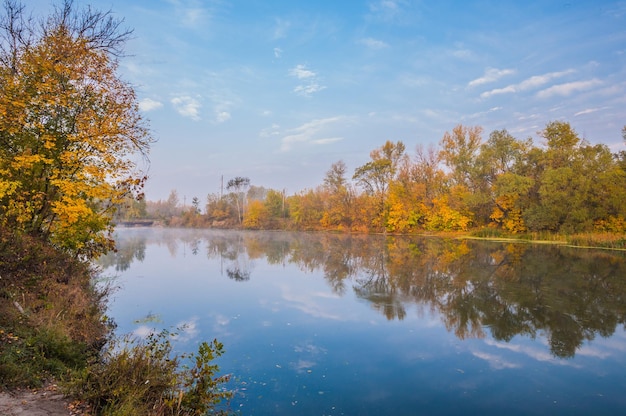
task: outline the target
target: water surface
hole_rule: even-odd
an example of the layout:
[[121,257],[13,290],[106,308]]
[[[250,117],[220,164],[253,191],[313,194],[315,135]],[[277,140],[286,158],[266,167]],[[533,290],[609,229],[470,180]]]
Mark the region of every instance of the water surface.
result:
[[101,259],[105,275],[113,276],[119,288],[110,301],[109,315],[118,323],[117,332],[144,336],[154,330],[182,328],[175,347],[181,351],[194,351],[199,342],[216,338],[225,345],[226,354],[217,361],[223,372],[234,375],[230,387],[237,391],[229,409],[247,415],[293,415],[622,414],[626,409],[626,258],[622,253],[550,246],[422,238],[144,228],[117,230],[118,252]]

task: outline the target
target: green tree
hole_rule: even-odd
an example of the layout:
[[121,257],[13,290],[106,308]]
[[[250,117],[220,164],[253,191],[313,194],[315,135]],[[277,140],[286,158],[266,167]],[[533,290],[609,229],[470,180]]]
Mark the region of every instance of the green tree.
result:
[[478,126],[473,127],[469,127],[459,124],[453,128],[452,133],[446,132],[443,137],[440,143],[441,149],[439,155],[440,160],[450,169],[450,174],[451,180],[454,185],[461,185],[473,189],[476,175],[476,161],[481,143],[482,128]]
[[111,15],[87,9],[80,12],[67,0],[38,26],[25,19],[25,8],[16,1],[8,0],[4,2],[4,14],[0,21],[0,220],[4,225],[52,242],[57,246],[80,256],[94,257],[113,246],[110,236],[115,208],[132,195],[139,196],[146,178],[137,167],[138,156],[145,156],[152,141],[140,115],[133,88],[117,76],[117,57],[129,35]]

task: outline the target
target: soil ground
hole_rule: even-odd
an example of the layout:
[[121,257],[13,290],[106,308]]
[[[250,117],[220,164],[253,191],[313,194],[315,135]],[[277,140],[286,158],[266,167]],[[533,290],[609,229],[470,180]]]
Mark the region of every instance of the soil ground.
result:
[[84,408],[77,403],[73,402],[58,391],[56,385],[52,384],[44,388],[36,390],[20,389],[8,392],[6,391],[0,391],[0,415],[7,416],[71,416],[88,415]]

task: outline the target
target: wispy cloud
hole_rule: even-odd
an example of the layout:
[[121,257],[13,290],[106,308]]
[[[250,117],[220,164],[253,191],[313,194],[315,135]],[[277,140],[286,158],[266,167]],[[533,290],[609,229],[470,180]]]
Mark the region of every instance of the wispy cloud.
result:
[[218,123],[222,123],[227,121],[231,118],[231,114],[229,112],[225,111],[216,111],[215,117],[215,121]]
[[306,82],[295,87],[293,91],[297,94],[303,96],[308,97],[315,93],[321,91],[327,87],[320,85],[317,74],[313,71],[309,69],[304,64],[300,64],[295,67],[289,70],[289,75],[299,80],[305,81]]
[[275,136],[280,135],[280,125],[273,123],[271,127],[263,129],[259,134],[259,136],[263,138],[267,138]]
[[387,21],[393,20],[402,15],[402,10],[401,5],[402,1],[394,0],[378,0],[380,1],[371,2],[369,5],[369,9],[372,15],[373,16],[380,20]]
[[277,58],[281,58],[283,52],[281,48],[275,47],[274,50],[274,57]]
[[289,21],[278,18],[276,18],[275,21],[273,36],[274,39],[280,39],[286,37],[289,30],[291,26],[291,22]]
[[160,102],[149,98],[148,98],[141,100],[139,103],[139,109],[144,112],[148,112],[162,107],[163,103]]
[[[295,143],[312,142],[319,141],[315,144],[325,144],[330,143],[329,139],[315,139],[314,137],[321,131],[328,126],[339,122],[346,119],[345,117],[340,116],[314,120],[289,131],[289,134],[283,138],[280,150],[284,152],[291,150],[291,149]],[[335,138],[331,141],[337,141],[341,138]],[[320,142],[326,140],[326,143]]]
[[493,107],[485,111],[477,112],[461,118],[465,119],[473,119],[488,115],[489,114],[504,109],[501,107]]
[[311,141],[311,143],[318,145],[323,145],[332,143],[343,140],[343,138],[341,137],[334,137],[332,138],[327,138],[319,139]]
[[495,95],[520,92],[538,88],[550,82],[555,79],[568,75],[575,72],[572,68],[564,71],[554,72],[541,75],[533,76],[517,84],[512,84],[502,88],[499,88],[484,92],[481,94],[481,98],[488,98]]
[[494,82],[505,76],[510,75],[515,73],[515,70],[511,69],[507,69],[487,68],[483,76],[479,78],[473,80],[468,83],[468,87],[473,87],[485,84]]
[[543,90],[537,93],[537,97],[542,98],[549,98],[556,95],[563,96],[568,96],[575,92],[587,90],[602,84],[602,81],[595,79],[590,80],[573,82],[556,85]]
[[183,26],[188,27],[197,27],[211,18],[211,11],[203,6],[203,3],[196,0],[168,0],[168,2],[174,6],[176,15]]
[[200,120],[199,112],[201,107],[200,102],[196,99],[192,97],[188,96],[179,96],[172,99],[171,102],[174,106],[177,112],[181,115],[192,119],[196,121]]
[[314,82],[304,85],[300,85],[294,88],[294,90],[293,90],[296,94],[308,97],[317,92],[324,90],[326,87],[319,84],[315,82]]
[[385,42],[384,41],[372,38],[364,38],[359,41],[359,43],[365,46],[370,49],[374,50],[378,50],[383,49],[389,47],[389,45]]
[[316,73],[306,68],[306,65],[300,64],[290,70],[289,73],[290,75],[299,79],[305,79],[312,78],[316,76]]
[[609,107],[603,107],[601,108],[590,108],[582,110],[574,114],[575,117],[579,116],[593,113],[607,109]]

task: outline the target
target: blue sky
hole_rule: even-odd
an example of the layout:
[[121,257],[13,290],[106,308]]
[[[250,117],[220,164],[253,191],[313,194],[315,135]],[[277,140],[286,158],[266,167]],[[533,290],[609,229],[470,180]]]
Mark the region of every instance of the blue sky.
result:
[[[221,177],[249,176],[252,184],[293,193],[320,185],[331,164],[343,159],[350,173],[369,160],[369,152],[388,141],[403,141],[412,156],[417,145],[438,144],[445,132],[460,124],[484,127],[484,140],[492,130],[505,128],[520,140],[530,137],[541,143],[536,133],[552,120],[568,121],[590,143],[605,143],[616,152],[624,148],[620,130],[626,123],[626,1],[439,1],[389,0],[304,1],[284,0],[75,0],[78,5],[89,4],[99,9],[110,9],[135,32],[126,48],[129,55],[121,60],[120,75],[135,87],[143,114],[148,120],[157,143],[153,146],[146,194],[150,200],[166,199],[171,189],[177,189],[182,201],[219,192]],[[50,1],[32,0],[43,11]]]

